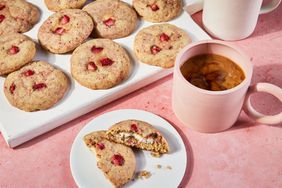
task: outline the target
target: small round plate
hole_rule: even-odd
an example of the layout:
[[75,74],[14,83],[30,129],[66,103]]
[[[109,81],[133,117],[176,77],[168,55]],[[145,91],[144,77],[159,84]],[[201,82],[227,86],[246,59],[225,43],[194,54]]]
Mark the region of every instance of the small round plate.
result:
[[[98,187],[102,188],[113,187],[111,183],[106,178],[101,170],[96,166],[96,157],[86,146],[83,141],[83,136],[93,131],[106,130],[114,124],[121,121],[129,119],[133,119],[145,121],[152,125],[162,133],[168,142],[170,149],[169,154],[165,154],[158,158],[152,157],[149,151],[134,150],[137,164],[136,172],[143,170],[151,172],[151,177],[147,179],[135,179],[124,186],[125,187],[143,188],[146,187],[171,187],[169,188],[178,187],[184,176],[187,165],[187,156],[184,143],[180,135],[172,125],[162,118],[146,111],[130,109],[125,109],[123,110],[118,110],[109,112],[97,117],[87,124],[77,135],[73,143],[70,154],[70,165],[72,174],[77,185],[84,188]],[[157,165],[161,165],[161,168],[158,168]]]

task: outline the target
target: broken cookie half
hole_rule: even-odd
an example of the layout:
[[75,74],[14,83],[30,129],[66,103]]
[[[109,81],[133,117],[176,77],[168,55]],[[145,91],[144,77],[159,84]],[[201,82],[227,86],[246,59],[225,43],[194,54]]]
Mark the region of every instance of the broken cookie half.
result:
[[169,146],[163,135],[156,129],[151,125],[146,122],[137,120],[126,120],[115,124],[107,131],[106,136],[108,139],[117,143],[120,143],[128,146],[146,150],[162,154],[170,152],[169,151]]
[[85,135],[83,139],[85,143],[90,150],[96,154],[97,162],[97,166],[103,171],[105,175],[111,182],[116,188],[118,188],[130,181],[133,178],[136,166],[136,161],[135,156],[131,148],[124,145],[112,142],[106,139],[105,135],[106,131],[98,131]]

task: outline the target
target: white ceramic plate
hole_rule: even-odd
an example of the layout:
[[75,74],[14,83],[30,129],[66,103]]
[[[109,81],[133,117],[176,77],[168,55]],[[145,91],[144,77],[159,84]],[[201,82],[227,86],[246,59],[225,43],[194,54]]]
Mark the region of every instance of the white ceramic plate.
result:
[[[148,151],[140,151],[136,152],[137,166],[136,171],[145,170],[150,171],[153,175],[148,179],[137,179],[128,183],[125,187],[143,188],[147,187],[148,188],[162,187],[173,188],[178,187],[184,176],[187,166],[187,156],[184,143],[180,135],[172,125],[162,118],[154,114],[145,111],[129,109],[119,110],[106,113],[94,119],[90,122],[79,132],[74,141],[71,149],[70,158],[70,163],[71,171],[77,185],[82,188],[88,188],[95,187],[100,188],[113,187],[111,183],[107,180],[103,174],[98,168],[96,164],[96,156],[87,148],[82,139],[84,135],[93,131],[106,130],[112,125],[120,121],[130,119],[135,119],[145,121],[151,124],[159,130],[164,135],[168,142],[171,150],[169,154],[166,154],[159,158],[152,157]],[[159,163],[163,167],[159,169],[156,167]],[[167,169],[166,166],[171,166],[173,169]]]

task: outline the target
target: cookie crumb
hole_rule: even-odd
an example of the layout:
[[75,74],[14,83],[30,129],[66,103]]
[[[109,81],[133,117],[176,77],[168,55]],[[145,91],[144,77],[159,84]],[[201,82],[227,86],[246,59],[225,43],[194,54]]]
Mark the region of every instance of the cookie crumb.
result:
[[137,179],[146,179],[150,178],[152,174],[151,173],[151,172],[145,170],[141,170],[143,171],[137,172]]
[[157,164],[156,167],[157,168],[159,169],[163,167],[159,164]]
[[161,156],[161,154],[157,152],[152,152],[150,153],[152,157],[160,158]]
[[168,166],[167,164],[166,169],[171,170],[172,168],[169,164]]

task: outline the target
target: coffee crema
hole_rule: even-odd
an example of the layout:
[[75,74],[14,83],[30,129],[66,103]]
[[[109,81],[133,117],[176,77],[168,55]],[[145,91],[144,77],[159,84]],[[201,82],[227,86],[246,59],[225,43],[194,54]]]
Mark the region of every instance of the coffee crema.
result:
[[237,64],[228,58],[220,55],[212,54],[202,54],[193,57],[187,60],[180,68],[182,74],[186,80],[195,86],[206,90],[217,91],[221,91],[225,90],[230,89],[240,84],[245,78],[244,72],[242,70]]

